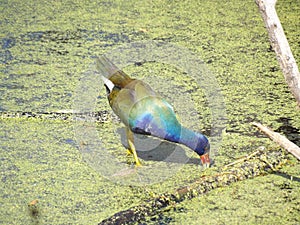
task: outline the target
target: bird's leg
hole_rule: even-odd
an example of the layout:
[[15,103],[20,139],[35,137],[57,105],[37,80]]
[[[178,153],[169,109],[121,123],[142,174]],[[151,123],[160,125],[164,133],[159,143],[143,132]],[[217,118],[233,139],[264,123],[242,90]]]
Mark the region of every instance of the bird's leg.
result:
[[135,150],[135,148],[133,142],[134,144],[134,138],[133,134],[130,129],[126,127],[126,134],[128,146],[127,150],[127,154],[128,156],[133,154],[132,147],[132,145]]
[[129,148],[127,152],[129,154],[133,154],[134,159],[136,163],[136,166],[141,166],[140,160],[138,158],[135,148],[134,143],[134,139],[133,132],[128,128],[126,128],[126,132],[128,144]]

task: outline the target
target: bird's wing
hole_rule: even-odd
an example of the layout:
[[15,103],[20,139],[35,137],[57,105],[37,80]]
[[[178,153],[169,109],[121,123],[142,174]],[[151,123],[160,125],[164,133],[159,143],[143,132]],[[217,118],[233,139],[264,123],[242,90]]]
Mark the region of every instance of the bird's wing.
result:
[[174,133],[175,130],[180,129],[180,125],[177,120],[176,116],[172,108],[165,100],[160,97],[154,96],[150,96],[141,99],[138,103],[134,105],[130,112],[129,119],[129,125],[132,131],[139,133],[150,134],[157,137],[164,138],[170,134]]
[[144,98],[146,98],[150,96],[158,96],[149,85],[143,82],[138,80],[135,85],[135,97],[136,99],[134,100],[138,101]]
[[[131,89],[121,89],[121,90],[117,92],[115,96],[110,103],[112,108],[115,113],[121,120],[127,127],[128,125],[128,121],[130,113],[131,110],[135,103],[134,91]],[[111,93],[114,94],[114,92]]]
[[127,125],[128,125],[128,121],[130,117],[133,121],[135,119],[145,112],[142,111],[147,109],[143,106],[144,107],[136,107],[136,105],[142,105],[146,102],[142,99],[145,99],[151,96],[155,96],[156,94],[151,88],[150,86],[139,80],[134,80],[131,82],[123,88],[117,91],[110,93],[115,95],[113,97],[111,102],[111,106],[116,114],[120,117],[121,121]]

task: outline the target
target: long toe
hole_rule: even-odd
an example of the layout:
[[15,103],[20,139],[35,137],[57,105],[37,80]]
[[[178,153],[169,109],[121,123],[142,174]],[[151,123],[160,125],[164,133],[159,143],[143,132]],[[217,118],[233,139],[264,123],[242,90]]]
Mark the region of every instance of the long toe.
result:
[[127,155],[128,156],[133,154],[132,150],[131,149],[127,149],[126,153]]

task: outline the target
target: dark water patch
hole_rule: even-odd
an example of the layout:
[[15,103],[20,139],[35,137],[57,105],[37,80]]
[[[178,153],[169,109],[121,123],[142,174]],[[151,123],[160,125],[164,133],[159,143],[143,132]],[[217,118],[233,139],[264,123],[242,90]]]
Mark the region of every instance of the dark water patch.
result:
[[241,130],[239,126],[241,125],[236,125],[238,126],[231,126],[230,128],[226,129],[226,133],[237,134],[241,135],[242,136],[252,137],[261,138],[266,138],[266,136],[262,133],[259,131],[258,130],[250,133],[248,131],[242,130]]
[[129,42],[129,37],[127,35],[116,33],[106,33],[106,34],[101,37],[103,37],[107,40],[109,40],[115,43],[124,42]]
[[24,85],[14,84],[15,83],[8,84],[10,83],[2,84],[4,83],[0,84],[0,88],[13,89],[23,89],[26,87]]
[[[82,29],[77,29],[73,31],[72,30],[60,31],[51,30],[42,32],[41,31],[37,32],[29,32],[20,36],[21,42],[35,41],[48,42],[67,43],[80,40],[93,41],[97,39],[98,39],[115,43],[125,43],[130,41],[130,39],[128,35],[121,33],[115,33],[109,32],[102,30],[98,31]],[[143,34],[140,31],[139,34]]]
[[61,55],[66,55],[70,52],[68,50],[60,49],[51,48],[49,51],[51,53]]
[[29,32],[20,36],[20,38],[22,42],[35,41],[47,42],[52,41],[64,43],[70,42],[68,41],[73,40],[81,39],[81,36],[75,31],[70,31],[68,30],[64,32],[58,31],[46,31],[42,32],[42,31],[33,32]]
[[81,34],[77,31],[79,30],[72,31],[68,30],[64,32],[58,31],[48,31],[44,33],[43,37],[43,41],[47,40],[52,41],[58,42],[61,43],[67,43],[73,40],[78,40],[82,38]]
[[[5,183],[9,182],[16,177],[18,172],[20,171],[18,167],[14,164],[12,162],[10,159],[2,157],[3,158],[0,158],[1,167],[0,168],[0,172],[2,176],[1,177],[1,182]],[[1,146],[1,149],[4,151],[9,151],[6,146]]]
[[135,40],[148,40],[150,37],[147,33],[142,30],[138,30],[140,31],[134,31],[130,33],[130,38],[132,41]]
[[8,81],[21,78],[25,77],[27,78],[32,77],[38,74],[36,73],[24,73],[16,74],[12,73],[10,74],[4,78],[3,77],[3,81]]
[[4,64],[6,64],[13,59],[13,57],[10,51],[8,50],[4,50],[6,51],[0,51],[0,62]]
[[282,124],[280,127],[275,130],[275,132],[278,132],[284,134],[289,140],[293,142],[297,145],[300,146],[300,132],[299,128],[294,127],[291,123],[293,119],[285,117],[280,117],[280,118],[276,120],[278,122]]
[[126,43],[130,42],[130,38],[128,35],[121,33],[114,33],[103,31],[104,30],[98,31],[91,31],[85,30],[85,37],[87,41],[91,41],[100,40],[104,42],[100,45],[102,45],[105,47],[112,46],[119,43]]
[[44,34],[44,32],[29,32],[20,36],[21,41],[40,41]]
[[3,38],[1,41],[1,45],[2,49],[7,49],[12,47],[15,46],[16,42],[15,38],[11,38],[13,37],[9,38]]
[[77,140],[75,140],[68,138],[69,139],[65,139],[64,142],[71,145],[72,146],[76,148],[78,147],[78,145],[76,141]]
[[18,58],[20,59],[15,58],[15,60],[14,64],[18,65],[19,64],[21,63],[31,65],[45,65],[49,63],[45,60],[39,59],[26,59]]
[[[276,72],[280,70],[280,67],[278,66],[271,66],[269,70],[271,72]],[[268,76],[271,77],[274,75],[268,75],[268,73],[264,76]]]

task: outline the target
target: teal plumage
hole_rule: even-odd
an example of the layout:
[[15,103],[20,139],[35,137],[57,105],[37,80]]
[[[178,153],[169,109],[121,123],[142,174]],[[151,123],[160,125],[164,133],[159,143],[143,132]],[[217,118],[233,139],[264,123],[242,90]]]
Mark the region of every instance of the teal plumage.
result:
[[109,104],[115,113],[125,125],[127,129],[127,136],[129,147],[129,152],[133,154],[137,165],[140,165],[135,149],[132,132],[147,135],[158,137],[169,141],[183,144],[195,151],[199,155],[203,165],[209,166],[209,150],[210,146],[207,138],[203,134],[192,131],[182,126],[178,121],[171,105],[158,95],[153,90],[149,85],[140,80],[130,78],[130,77],[120,70],[109,60],[103,56],[97,59],[97,68],[101,74],[106,88],[107,89]]

